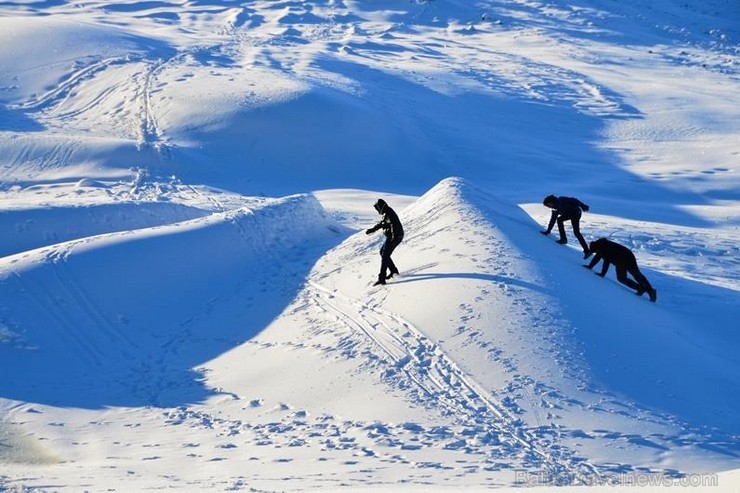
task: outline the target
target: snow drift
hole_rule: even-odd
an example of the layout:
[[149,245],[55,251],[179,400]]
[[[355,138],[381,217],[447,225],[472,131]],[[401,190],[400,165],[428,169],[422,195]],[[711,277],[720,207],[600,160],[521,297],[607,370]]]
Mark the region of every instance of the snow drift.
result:
[[[620,1],[309,1],[65,2],[4,2],[0,15],[0,229],[0,409],[0,488],[237,490],[382,489],[487,489],[511,485],[612,483],[649,478],[664,484],[738,467],[738,343],[740,234],[738,230],[738,14],[736,2]],[[576,196],[592,205],[581,225],[588,240],[607,237],[631,247],[658,292],[658,304],[637,297],[609,275],[604,280],[583,269],[579,251],[537,234],[549,215],[540,199],[550,193]],[[408,233],[395,256],[402,273],[383,289],[370,287],[378,272],[380,238],[360,232],[378,220],[370,204],[381,196],[399,211]],[[721,476],[725,490],[738,482],[736,473]]]
[[[3,307],[2,323],[15,348],[2,360],[9,376],[1,383],[3,396],[24,401],[53,403],[64,406],[87,407],[145,404],[161,403],[162,396],[131,392],[132,379],[139,371],[143,386],[160,379],[170,379],[173,386],[189,385],[199,388],[197,375],[183,379],[177,372],[192,373],[192,367],[219,353],[218,346],[198,345],[199,336],[188,329],[195,319],[215,310],[220,303],[244,303],[256,297],[261,305],[256,319],[269,316],[286,292],[262,300],[260,284],[270,283],[270,277],[278,275],[274,284],[282,287],[282,269],[300,268],[285,262],[298,242],[326,241],[335,235],[318,202],[312,196],[297,196],[268,201],[253,209],[240,209],[176,223],[86,237],[2,258]],[[151,366],[158,358],[157,353],[175,340],[184,342],[190,349],[178,348],[179,360],[161,375]],[[243,338],[259,329],[241,327]],[[146,207],[138,211],[146,217]]]
[[[114,457],[125,446],[128,468],[150,456],[118,430],[142,426],[149,444],[168,451],[217,446],[217,459],[207,453],[181,457],[198,465],[193,477],[202,484],[272,484],[274,468],[249,469],[248,461],[277,464],[288,462],[302,474],[283,478],[283,489],[333,484],[332,476],[359,478],[349,484],[390,486],[403,477],[411,481],[443,481],[450,486],[514,484],[526,470],[544,482],[589,484],[623,473],[654,473],[658,463],[669,476],[731,463],[734,457],[735,391],[739,369],[728,356],[739,344],[721,329],[714,335],[673,314],[670,296],[655,305],[580,268],[580,254],[537,234],[539,226],[521,208],[459,178],[449,178],[401,211],[408,235],[394,257],[403,274],[384,288],[369,289],[379,264],[377,240],[359,232],[322,254],[345,236],[310,195],[265,200],[257,206],[149,228],[96,235],[3,258],[5,354],[1,363],[11,377],[2,382],[2,394],[25,403],[24,420],[36,427],[53,418],[36,408],[83,407],[91,417],[69,423],[81,437],[97,434],[85,421],[108,420],[110,406],[131,410],[113,421],[98,449]],[[159,485],[158,476],[167,476],[168,462],[156,461],[128,479],[132,487]],[[90,451],[71,444],[63,453],[85,463]],[[722,382],[706,389],[680,385],[692,379]],[[694,349],[699,342],[717,355],[708,359]],[[103,484],[117,475],[101,469],[96,474]],[[61,452],[43,447],[37,453],[53,457]],[[696,391],[703,392],[701,406],[692,406]],[[656,351],[648,361],[638,359],[646,351]],[[700,443],[712,443],[713,452],[702,450]],[[228,470],[252,471],[235,477]]]

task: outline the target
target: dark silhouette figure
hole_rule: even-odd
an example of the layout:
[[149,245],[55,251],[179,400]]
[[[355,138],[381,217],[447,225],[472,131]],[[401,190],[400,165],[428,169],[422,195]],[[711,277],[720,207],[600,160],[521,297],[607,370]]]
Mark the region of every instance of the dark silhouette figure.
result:
[[383,229],[386,238],[384,243],[380,250],[381,260],[380,272],[377,280],[373,285],[379,285],[386,284],[386,280],[399,272],[390,256],[403,239],[404,233],[402,225],[395,211],[382,199],[378,199],[374,205],[375,210],[382,215],[382,219],[374,226],[366,230],[366,234],[371,234],[379,229]]
[[565,221],[570,221],[573,229],[573,233],[579,242],[584,252],[584,258],[588,258],[591,254],[588,245],[580,232],[580,219],[583,211],[588,211],[590,207],[574,197],[557,197],[553,195],[548,195],[543,201],[544,205],[552,209],[552,214],[547,229],[540,232],[545,235],[549,235],[557,221],[560,238],[557,243],[566,245],[567,241],[564,224]]
[[[628,248],[624,246],[606,239],[602,238],[590,243],[590,249],[595,255],[589,264],[583,266],[591,270],[599,261],[603,259],[603,266],[601,272],[597,274],[603,277],[607,274],[610,265],[614,264],[616,269],[618,281],[636,291],[636,295],[641,296],[647,292],[651,302],[655,302],[657,298],[657,292],[650,284],[646,277],[639,270],[636,259],[632,251]],[[628,272],[635,280],[630,279],[627,275]]]

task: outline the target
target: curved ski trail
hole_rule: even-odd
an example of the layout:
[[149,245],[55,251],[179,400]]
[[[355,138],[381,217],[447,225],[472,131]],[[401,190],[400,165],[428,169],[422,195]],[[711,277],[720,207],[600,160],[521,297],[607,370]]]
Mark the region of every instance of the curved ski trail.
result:
[[503,448],[505,453],[518,456],[523,467],[540,470],[554,482],[562,480],[570,484],[581,482],[586,484],[599,474],[597,468],[575,455],[564,446],[536,436],[529,431],[523,421],[513,416],[500,401],[460,367],[438,344],[431,340],[415,325],[401,316],[386,310],[382,306],[385,296],[373,296],[367,302],[357,299],[309,280],[303,295],[309,304],[334,313],[344,325],[368,339],[382,354],[378,355],[377,362],[382,372],[382,378],[391,385],[415,394],[425,407],[438,410],[445,416],[452,416],[463,427],[461,443],[474,444],[478,447]]

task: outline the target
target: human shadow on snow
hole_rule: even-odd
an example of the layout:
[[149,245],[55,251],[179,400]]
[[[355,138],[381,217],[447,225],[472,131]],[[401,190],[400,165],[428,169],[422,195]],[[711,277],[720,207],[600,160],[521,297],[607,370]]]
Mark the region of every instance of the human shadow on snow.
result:
[[518,287],[529,290],[542,291],[542,287],[522,280],[506,276],[473,272],[427,272],[421,273],[402,274],[399,279],[394,279],[389,281],[392,285],[444,279],[464,279],[477,280],[500,284],[504,284]]

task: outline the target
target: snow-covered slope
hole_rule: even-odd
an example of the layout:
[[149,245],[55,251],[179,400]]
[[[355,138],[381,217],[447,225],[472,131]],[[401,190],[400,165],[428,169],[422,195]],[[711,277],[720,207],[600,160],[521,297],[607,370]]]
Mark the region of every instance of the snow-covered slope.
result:
[[[256,296],[260,309],[252,314],[256,320],[272,317],[290,295],[284,283],[296,275],[300,280],[300,266],[290,262],[292,251],[301,243],[332,236],[318,202],[308,195],[264,202],[253,209],[244,208],[177,223],[86,237],[2,258],[5,335],[16,349],[4,357],[9,373],[2,383],[2,396],[16,400],[86,408],[126,404],[153,405],[164,404],[161,394],[168,386],[188,387],[188,379],[181,379],[197,362],[208,360],[221,350],[198,342],[200,337],[189,328],[197,319],[211,313],[219,303],[238,304],[245,310]],[[282,297],[262,301],[259,284],[270,282]],[[163,351],[168,347],[179,355],[163,369]],[[214,330],[209,338],[223,339],[227,334]],[[132,393],[132,388],[153,386],[153,390]],[[176,348],[178,341],[188,346]]]
[[145,167],[162,180],[175,175],[187,183],[204,183],[250,194],[282,194],[337,187],[387,189],[419,195],[447,176],[463,175],[518,191],[516,201],[547,192],[546,186],[567,176],[576,191],[612,196],[644,197],[655,209],[641,213],[655,215],[677,204],[728,198],[739,186],[731,156],[740,151],[735,136],[737,111],[728,101],[737,100],[737,4],[729,0],[715,0],[696,6],[670,0],[655,2],[645,12],[641,2],[555,2],[547,6],[529,2],[389,1],[186,2],[166,3],[126,0],[117,2],[11,4],[0,11],[0,42],[14,48],[0,52],[3,127],[14,138],[1,141],[2,179],[24,182],[128,175],[132,167]]
[[[300,196],[175,224],[76,240],[3,259],[3,282],[7,377],[2,384],[2,395],[19,403],[9,410],[14,422],[51,441],[35,454],[60,463],[44,466],[45,475],[58,481],[83,466],[101,485],[125,480],[126,490],[192,481],[205,488],[242,484],[267,488],[280,477],[282,489],[298,489],[347,484],[390,486],[400,479],[456,486],[504,486],[529,477],[568,485],[626,473],[707,471],[732,465],[740,368],[732,356],[740,344],[712,306],[701,307],[705,317],[717,317],[714,333],[675,314],[672,301],[655,306],[579,268],[579,254],[536,234],[537,224],[519,208],[459,179],[447,179],[402,211],[408,234],[396,256],[403,273],[385,288],[369,288],[378,266],[377,242],[358,232],[319,258],[319,252],[339,239],[314,200]],[[26,461],[24,446],[16,446],[20,465]],[[81,475],[78,483],[66,481],[73,490],[90,480]],[[119,466],[132,473],[120,478]],[[280,472],[287,462],[294,473]],[[701,449],[712,442],[712,453]]]
[[[737,489],[738,472],[713,474],[740,467],[740,338],[735,327],[740,313],[739,76],[740,8],[735,0],[659,1],[389,0],[108,2],[57,1],[0,3],[0,262],[0,488],[47,491],[176,489],[205,490],[488,489],[492,487],[612,483],[718,481],[721,492]],[[541,198],[548,193],[577,196],[592,206],[581,222],[587,240],[608,237],[630,247],[659,294],[655,304],[583,268],[580,251],[538,234],[550,215]],[[374,287],[382,238],[363,234],[377,219],[371,204],[382,196],[401,214],[407,237],[394,255],[402,273],[384,288]]]

